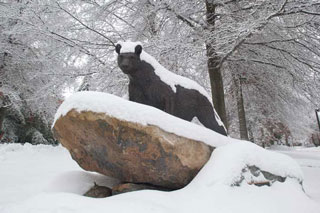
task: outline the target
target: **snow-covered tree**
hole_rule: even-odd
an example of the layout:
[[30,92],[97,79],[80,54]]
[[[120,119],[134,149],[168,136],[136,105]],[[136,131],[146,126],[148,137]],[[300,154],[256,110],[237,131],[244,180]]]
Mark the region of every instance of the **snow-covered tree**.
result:
[[[34,0],[1,1],[0,8],[1,45],[0,58],[2,91],[18,96],[32,109],[41,112],[46,112],[50,119],[60,101],[62,91],[98,90],[121,95],[125,93],[128,80],[117,67],[114,46],[117,41],[129,39],[143,41],[145,49],[171,71],[194,79],[213,92],[213,101],[221,117],[230,124],[229,132],[236,137],[238,129],[242,129],[243,134],[242,139],[248,137],[258,143],[265,143],[268,134],[274,135],[270,129],[282,128],[289,140],[302,132],[305,139],[315,128],[311,125],[313,109],[319,98],[319,2],[311,0],[271,0],[265,1],[257,0],[251,1],[209,0],[197,1],[183,0],[179,1],[165,0],[160,1],[148,0],[135,1],[119,0],[91,0],[87,1],[71,0],[40,1]],[[223,107],[226,100],[226,111]]]
[[[143,16],[145,21],[142,28],[150,29],[157,34],[149,35],[152,40],[157,39],[171,47],[171,58],[184,58],[192,60],[188,55],[196,56],[197,60],[210,65],[206,68],[202,66],[198,71],[207,71],[212,74],[213,70],[222,73],[228,89],[231,83],[238,85],[232,86],[235,100],[239,100],[238,107],[234,108],[228,98],[229,120],[232,124],[238,115],[230,112],[241,112],[241,101],[239,88],[243,88],[245,99],[245,108],[250,118],[245,124],[250,127],[249,134],[254,135],[253,139],[260,144],[264,137],[258,139],[259,126],[261,131],[266,131],[270,134],[269,127],[281,123],[282,129],[290,128],[295,137],[300,134],[307,136],[310,132],[312,108],[319,98],[319,65],[319,43],[315,35],[317,31],[316,27],[319,20],[319,4],[315,1],[178,1],[140,1],[139,9],[146,11]],[[184,46],[184,55],[174,51],[180,46]],[[218,89],[213,89],[213,97],[217,96]],[[247,120],[240,116],[237,122]],[[294,122],[296,116],[300,116],[299,122]],[[150,14],[157,18],[149,19]],[[174,33],[177,28],[181,34]],[[179,35],[172,39],[170,35]],[[197,51],[203,54],[196,55]],[[296,129],[301,130],[296,134]],[[241,80],[243,85],[239,85]],[[163,42],[167,38],[167,42]]]

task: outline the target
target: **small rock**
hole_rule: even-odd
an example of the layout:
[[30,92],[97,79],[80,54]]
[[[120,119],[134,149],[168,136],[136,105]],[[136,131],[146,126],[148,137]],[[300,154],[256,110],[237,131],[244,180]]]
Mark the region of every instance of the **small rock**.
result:
[[154,186],[145,184],[141,184],[127,183],[123,183],[125,184],[120,184],[113,187],[112,190],[112,195],[122,194],[123,193],[135,191],[150,189],[151,190],[168,191],[172,191],[172,190],[161,187]]
[[95,183],[94,182],[94,186],[85,193],[84,196],[95,198],[103,198],[108,197],[112,195],[112,190],[109,188],[104,186],[100,186]]
[[244,182],[245,182],[250,185],[263,186],[270,186],[275,182],[284,182],[286,179],[286,177],[284,177],[278,176],[266,171],[261,170],[261,169],[256,166],[252,165],[254,166],[248,166],[242,170],[240,180],[233,184],[233,186],[239,186]]

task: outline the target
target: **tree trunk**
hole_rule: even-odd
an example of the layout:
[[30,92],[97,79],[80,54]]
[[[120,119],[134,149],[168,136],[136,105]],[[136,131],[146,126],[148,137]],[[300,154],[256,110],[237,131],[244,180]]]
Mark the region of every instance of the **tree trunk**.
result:
[[316,112],[316,116],[318,124],[319,129],[320,131],[320,109],[316,109],[315,112]]
[[239,82],[239,89],[237,92],[237,107],[238,111],[239,125],[240,138],[243,140],[249,140],[248,135],[247,127],[246,123],[246,119],[244,105],[243,97],[242,86],[242,81],[240,77]]
[[0,107],[0,142],[4,134],[4,131],[2,130],[2,126],[5,115],[5,111],[6,111],[5,107]]
[[82,82],[77,91],[88,91],[90,90],[90,86],[89,81],[90,83],[91,76],[85,76]]
[[[206,43],[206,49],[208,61],[207,62],[210,81],[212,93],[212,98],[214,106],[218,114],[225,125],[226,129],[228,126],[225,106],[224,93],[223,79],[222,78],[220,62],[221,59],[216,52],[214,46],[214,41],[211,41]],[[213,2],[212,0],[206,0],[206,16],[207,22],[211,31],[214,31],[215,21],[215,12],[216,6]]]
[[[245,113],[243,96],[242,85],[242,80],[240,75],[233,74],[235,73],[231,71],[232,79],[234,86],[234,92],[237,104],[237,109],[239,124],[239,128],[240,138],[243,140],[249,140],[248,130],[246,122],[246,117]],[[232,70],[236,69],[233,66],[232,65]]]
[[[156,18],[157,14],[154,10],[153,12],[149,13],[147,16],[148,29],[152,39],[154,37],[157,35]],[[151,7],[152,9],[152,3],[151,5],[150,1],[147,1],[146,3],[146,7],[147,7],[149,11],[150,9]]]

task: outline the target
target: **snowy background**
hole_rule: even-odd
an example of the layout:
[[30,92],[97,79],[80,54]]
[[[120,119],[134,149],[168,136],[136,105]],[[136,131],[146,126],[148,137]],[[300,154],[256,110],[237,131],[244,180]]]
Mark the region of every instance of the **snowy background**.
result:
[[[147,0],[136,1],[120,0],[116,1],[104,0],[87,1],[73,0],[46,0],[40,1],[20,0],[1,0],[0,8],[0,142],[9,142],[54,143],[50,130],[54,113],[67,95],[83,90],[100,91],[123,96],[127,91],[128,79],[116,65],[115,42],[129,40],[141,42],[145,50],[156,59],[159,63],[172,72],[194,80],[210,93],[212,80],[208,71],[213,68],[207,65],[211,59],[219,60],[224,89],[225,101],[226,119],[229,133],[236,138],[242,138],[238,131],[246,124],[246,137],[258,145],[269,146],[273,144],[298,145],[312,145],[312,136],[319,135],[314,109],[319,108],[320,92],[320,77],[319,6],[318,0],[290,0],[286,1],[272,0],[246,0],[238,1],[218,0],[206,5],[206,1],[166,0],[161,1]],[[7,117],[2,118],[5,108]],[[245,114],[240,112],[243,105]],[[209,20],[210,14],[214,20]]]

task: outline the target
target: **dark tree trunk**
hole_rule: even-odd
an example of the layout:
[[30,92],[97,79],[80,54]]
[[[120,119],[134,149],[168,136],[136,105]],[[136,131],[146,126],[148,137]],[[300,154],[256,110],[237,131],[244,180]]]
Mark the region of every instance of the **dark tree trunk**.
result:
[[3,121],[5,116],[6,108],[4,107],[0,107],[0,142],[4,134],[4,132],[2,128]]
[[[152,12],[147,15],[147,17],[148,29],[151,36],[153,37],[157,35],[156,19],[156,15],[157,15],[155,11]],[[147,8],[151,8],[152,6],[152,5],[149,1],[147,2],[146,3]]]
[[79,87],[77,91],[90,91],[90,86],[89,81],[90,83],[91,76],[85,76],[83,80],[83,81]]
[[[242,84],[244,79],[242,79],[240,75],[236,75],[233,71],[231,71],[232,79],[234,87],[234,93],[237,105],[237,109],[239,124],[239,128],[240,138],[243,140],[249,140],[248,130],[247,128],[245,110],[243,97]],[[232,66],[232,70],[236,68]]]
[[[211,86],[213,103],[215,108],[221,119],[224,123],[226,127],[227,128],[228,128],[224,96],[224,89],[220,63],[221,59],[217,54],[214,47],[214,40],[207,41],[206,48],[206,49],[208,61],[207,63]],[[211,0],[206,0],[206,17],[209,29],[214,32],[215,20],[215,14],[216,4]]]
[[240,77],[239,82],[239,89],[237,92],[237,106],[238,112],[239,124],[240,138],[244,140],[249,140],[248,136],[248,132],[246,122],[246,117],[245,113],[243,97],[242,86],[242,81]]

